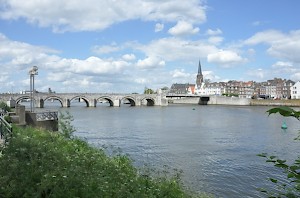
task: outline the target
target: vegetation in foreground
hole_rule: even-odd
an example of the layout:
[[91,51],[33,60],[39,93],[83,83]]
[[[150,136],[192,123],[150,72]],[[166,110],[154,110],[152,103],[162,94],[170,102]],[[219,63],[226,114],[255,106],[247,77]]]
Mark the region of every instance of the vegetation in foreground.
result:
[[[266,189],[260,189],[261,192],[265,193],[268,197],[273,198],[282,198],[280,197],[295,198],[300,197],[300,156],[297,157],[292,164],[288,164],[286,160],[278,158],[277,156],[269,155],[265,153],[262,153],[262,154],[257,155],[266,159],[266,162],[271,163],[276,167],[278,167],[280,171],[281,169],[286,174],[286,178],[285,180],[281,180],[274,178],[269,178],[270,181],[276,185],[278,190],[277,192],[273,192]],[[276,108],[273,108],[267,111],[269,115],[277,113],[281,114],[282,116],[289,117],[293,117],[297,119],[298,120],[300,120],[300,111],[295,111],[294,109],[287,107],[280,107]],[[300,141],[300,134],[299,136],[294,139]]]
[[0,197],[202,197],[199,195],[194,195],[184,190],[181,185],[180,180],[177,176],[169,177],[165,175],[158,177],[154,177],[146,171],[140,171],[133,166],[131,161],[127,156],[119,154],[111,156],[106,155],[104,150],[99,149],[92,147],[82,140],[70,136],[66,131],[73,131],[65,123],[59,133],[53,133],[39,129],[31,128],[14,128],[13,135],[6,146],[1,146],[0,161]]

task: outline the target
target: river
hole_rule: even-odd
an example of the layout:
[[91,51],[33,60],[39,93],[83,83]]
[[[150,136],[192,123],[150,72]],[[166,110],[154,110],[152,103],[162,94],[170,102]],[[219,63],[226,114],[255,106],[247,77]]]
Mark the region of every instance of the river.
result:
[[[275,188],[267,179],[269,177],[277,177],[284,180],[285,176],[280,170],[265,162],[263,158],[255,155],[264,152],[290,160],[295,159],[299,154],[299,142],[292,140],[298,135],[299,123],[295,118],[284,118],[278,115],[268,116],[266,112],[270,107],[240,106],[225,106],[175,105],[170,105],[166,107],[135,107],[125,106],[117,107],[99,106],[95,108],[88,108],[80,105],[69,108],[61,108],[60,111],[69,111],[74,117],[73,124],[77,130],[75,135],[85,139],[90,143],[99,147],[103,145],[121,149],[123,154],[129,154],[136,166],[146,165],[161,170],[166,165],[172,169],[183,170],[182,179],[185,185],[194,191],[211,193],[218,197],[265,197],[256,189],[262,187]],[[284,132],[280,126],[285,120],[289,128]]]

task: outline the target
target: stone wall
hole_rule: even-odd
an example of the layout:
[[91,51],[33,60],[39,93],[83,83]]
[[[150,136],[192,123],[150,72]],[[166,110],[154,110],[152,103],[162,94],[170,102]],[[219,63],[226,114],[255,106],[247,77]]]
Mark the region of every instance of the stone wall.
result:
[[267,100],[265,99],[259,100],[255,99],[257,100],[251,100],[251,101],[250,105],[257,106],[282,106],[299,107],[300,105],[300,101],[299,99],[285,100]]
[[26,112],[26,121],[27,125],[29,125],[35,127],[43,128],[47,130],[54,131],[58,131],[58,120],[48,120],[38,121],[37,118],[37,113],[35,112]]
[[210,97],[208,98],[210,99],[206,102],[208,103],[201,101],[200,96],[198,97],[185,97],[174,99],[169,99],[169,102],[175,104],[198,104],[217,105],[250,105],[250,103],[251,99],[234,97],[216,96],[208,96],[204,98]]
[[210,98],[207,104],[210,105],[242,105],[240,106],[246,105],[250,105],[250,103],[251,99],[245,98],[234,97],[218,96],[210,96]]

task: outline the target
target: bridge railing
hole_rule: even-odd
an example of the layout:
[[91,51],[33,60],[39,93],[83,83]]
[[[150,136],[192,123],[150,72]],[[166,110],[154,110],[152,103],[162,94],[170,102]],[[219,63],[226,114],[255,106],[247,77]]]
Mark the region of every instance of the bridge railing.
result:
[[40,121],[53,120],[57,120],[58,118],[58,112],[56,111],[49,111],[45,112],[40,112],[36,113],[36,121]]
[[12,128],[11,124],[8,123],[4,118],[4,116],[0,116],[0,139],[5,141],[6,143],[9,137],[11,137],[12,133]]

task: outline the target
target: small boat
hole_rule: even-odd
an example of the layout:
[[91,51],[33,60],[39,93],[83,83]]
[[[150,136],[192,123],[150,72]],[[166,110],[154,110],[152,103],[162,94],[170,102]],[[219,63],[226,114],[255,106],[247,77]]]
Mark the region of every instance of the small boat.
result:
[[283,129],[287,129],[288,128],[286,123],[284,122],[283,121],[281,128]]

